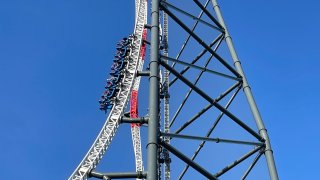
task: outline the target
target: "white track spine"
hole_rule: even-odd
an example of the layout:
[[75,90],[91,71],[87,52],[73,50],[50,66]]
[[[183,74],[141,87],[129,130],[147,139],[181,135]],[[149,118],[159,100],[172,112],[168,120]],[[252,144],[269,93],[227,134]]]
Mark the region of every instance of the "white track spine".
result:
[[[132,125],[131,128],[132,137],[134,152],[135,157],[136,171],[142,171],[144,170],[143,165],[142,154],[141,145],[140,126],[138,125]],[[140,52],[144,52],[144,53],[140,53],[137,71],[142,71],[143,69],[145,52],[145,47],[141,47],[141,48]],[[134,91],[136,91],[137,92],[133,94],[137,96],[138,96],[138,92],[140,84],[141,77],[137,76],[135,79],[133,90]],[[140,0],[143,1],[139,3],[145,3],[145,17],[147,17],[147,1],[145,0]],[[143,35],[143,40],[146,40],[146,30],[145,28]],[[138,106],[138,97],[134,97],[136,98],[135,104],[136,102],[136,106]],[[147,18],[145,18],[145,25],[147,22]],[[131,97],[133,95],[132,93]]]
[[131,93],[133,86],[134,80],[136,77],[136,73],[138,65],[140,49],[141,49],[143,31],[146,20],[146,12],[147,8],[145,3],[138,3],[138,12],[136,18],[135,29],[134,33],[135,37],[132,43],[132,48],[130,54],[130,61],[127,69],[125,78],[122,81],[119,93],[116,101],[104,125],[96,139],[91,147],[79,165],[72,174],[69,178],[69,180],[82,180],[88,178],[88,173],[97,166],[97,165],[106,151],[112,140],[118,128],[120,120],[123,114],[123,111],[127,103]]

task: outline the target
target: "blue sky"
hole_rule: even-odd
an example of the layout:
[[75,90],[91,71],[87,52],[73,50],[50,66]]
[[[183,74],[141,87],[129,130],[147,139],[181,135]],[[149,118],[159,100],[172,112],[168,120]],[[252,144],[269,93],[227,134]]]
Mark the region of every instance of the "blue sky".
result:
[[[45,1],[35,0],[25,1],[21,0],[1,1],[0,3],[0,83],[0,117],[1,121],[0,134],[2,145],[0,151],[2,165],[0,169],[2,179],[65,179],[70,175],[90,146],[101,127],[105,118],[104,114],[98,110],[98,99],[103,90],[106,76],[109,71],[116,41],[133,31],[134,19],[134,1],[115,1],[51,0]],[[320,76],[318,75],[320,55],[318,45],[320,39],[319,2],[314,0],[298,1],[253,1],[224,1],[220,3],[225,20],[229,28],[239,55],[270,136],[279,173],[280,179],[313,179],[317,177],[317,163],[320,159],[317,151],[320,147],[317,130],[320,124],[315,114],[320,110],[318,92]],[[122,158],[118,159],[113,156],[111,162],[120,165],[127,162],[126,157],[132,160],[131,144],[121,143],[112,146],[121,153]],[[121,137],[131,138],[128,126],[119,130]],[[133,165],[127,165],[126,170],[132,169]]]

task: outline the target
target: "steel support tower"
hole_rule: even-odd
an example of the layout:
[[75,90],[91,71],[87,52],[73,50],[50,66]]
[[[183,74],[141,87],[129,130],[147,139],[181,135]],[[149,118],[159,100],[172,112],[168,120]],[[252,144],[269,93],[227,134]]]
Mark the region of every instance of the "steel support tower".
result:
[[[221,12],[216,0],[191,0],[187,1],[167,0],[135,0],[136,19],[135,24],[134,37],[131,43],[127,66],[112,108],[101,131],[90,149],[69,179],[86,179],[90,178],[107,179],[121,179],[130,178],[154,180],[163,179],[217,179],[221,178],[232,179],[268,179],[277,180],[278,176],[269,137],[255,101]],[[136,169],[131,172],[120,172],[105,173],[97,172],[96,168],[106,152],[120,124],[130,123],[133,141]],[[138,91],[141,78],[149,78],[149,95],[139,100],[148,100],[147,115],[138,117]],[[143,160],[141,147],[140,128],[145,128],[148,132],[141,134],[147,136],[146,149],[147,159]],[[147,14],[148,4],[151,4],[150,22],[147,21]],[[145,57],[149,59],[148,67],[143,67]],[[130,98],[130,113],[125,111]],[[151,56],[144,55],[149,47]],[[146,162],[145,169],[142,162]]]

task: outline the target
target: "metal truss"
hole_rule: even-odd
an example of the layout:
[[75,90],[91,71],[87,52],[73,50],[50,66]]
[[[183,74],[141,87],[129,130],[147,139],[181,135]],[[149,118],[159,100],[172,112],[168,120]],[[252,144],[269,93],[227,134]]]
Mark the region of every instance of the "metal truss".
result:
[[98,136],[89,150],[79,165],[68,179],[77,180],[87,179],[90,173],[97,165],[106,151],[110,144],[117,130],[122,117],[131,92],[134,85],[134,81],[136,78],[136,74],[139,64],[140,53],[143,40],[143,35],[146,19],[147,4],[145,1],[136,2],[137,9],[135,29],[134,32],[134,38],[131,49],[130,56],[129,64],[126,70],[126,75],[121,84],[120,91],[117,98],[116,102],[111,110],[106,122],[103,127]]
[[[132,123],[131,126],[131,130],[133,146],[134,151],[136,168],[136,172],[141,172],[144,170],[142,156],[141,144],[140,129],[140,124],[138,123]],[[133,88],[131,93],[130,108],[130,117],[133,118],[138,118],[138,95],[141,77],[142,76],[137,76],[135,79]],[[141,72],[143,69],[144,62],[146,49],[146,45],[145,43],[147,36],[147,30],[146,27],[143,31],[142,38],[142,43],[140,51],[138,65],[137,72]],[[142,9],[145,14],[144,13],[144,17],[147,17],[147,8]],[[147,7],[147,2],[145,1],[140,2],[146,5],[144,6]],[[147,18],[143,19],[145,20],[144,24],[147,24]],[[135,13],[138,13],[140,9],[137,9],[138,12]]]
[[[266,164],[262,167],[268,170],[270,179],[277,180],[278,177],[269,138],[233,44],[232,40],[221,14],[220,8],[215,0],[199,1],[151,0],[151,22],[147,25],[147,2],[143,0],[135,0],[135,10],[136,18],[134,35],[135,39],[131,45],[130,62],[126,70],[126,74],[122,82],[116,103],[112,109],[101,131],[89,151],[69,179],[86,179],[91,177],[101,179],[119,179],[130,178],[154,180],[163,179],[194,179],[200,176],[209,179],[218,179],[236,171],[237,179],[245,179],[252,176],[256,179],[261,179],[259,175],[253,175],[254,168],[259,164]],[[120,123],[130,123],[136,163],[136,172],[118,172],[106,173],[96,172],[95,169],[111,142]],[[138,117],[138,94],[140,79],[147,75],[149,79],[149,98],[148,117]],[[147,127],[148,131],[147,154],[147,167],[145,172],[143,165],[140,132],[140,128]],[[150,61],[147,69],[143,71],[144,56],[147,44],[150,48]],[[131,95],[130,108],[130,114],[123,112]],[[251,118],[241,113],[244,106],[248,107]],[[174,40],[169,39],[169,24],[174,33],[170,35]],[[248,103],[236,100],[242,95]],[[221,128],[224,123],[232,124],[229,128]],[[244,135],[237,136],[235,128]],[[227,149],[218,152],[220,145]],[[178,44],[178,36],[184,36]],[[150,30],[150,35],[147,39],[146,32]],[[229,152],[236,152],[235,156]],[[262,157],[265,157],[265,161],[261,161]],[[208,153],[207,148],[213,153]],[[190,3],[186,7],[184,3]]]
[[[216,0],[207,0],[204,4],[198,0],[193,0],[193,6],[199,8],[201,13],[197,16],[190,12],[182,9],[184,8],[175,1],[158,1],[156,0],[152,2],[160,6],[153,6],[152,12],[161,12],[169,17],[166,21],[170,20],[186,32],[187,36],[176,56],[172,57],[168,56],[168,50],[163,51],[159,50],[159,45],[151,46],[151,61],[156,66],[162,66],[173,78],[171,82],[168,82],[168,87],[171,87],[179,81],[189,88],[185,97],[179,102],[181,102],[170,121],[169,129],[162,132],[158,126],[149,126],[149,131],[159,135],[158,140],[152,140],[153,136],[149,134],[149,143],[154,143],[160,145],[160,153],[165,154],[170,153],[187,164],[177,179],[183,179],[188,171],[191,167],[200,174],[209,179],[217,179],[253,156],[257,155],[240,178],[245,179],[263,154],[265,156],[269,173],[271,179],[278,179],[278,178],[269,138],[255,102],[251,91],[232,42],[231,37],[226,27]],[[253,148],[239,158],[219,170],[209,169],[196,162],[197,157],[207,142],[227,143],[252,146]],[[221,123],[223,118],[232,121],[246,132],[255,140],[251,141],[238,140],[234,139],[215,138],[209,137],[214,133],[217,126]],[[241,89],[243,90],[249,106],[257,126],[255,128],[249,125],[248,122],[235,114],[229,108]],[[199,83],[205,74],[210,74],[233,82],[231,86],[214,98]],[[220,112],[204,136],[198,135],[181,134],[182,131],[194,132],[189,128],[195,128],[194,124],[210,111]],[[209,104],[188,119],[185,119],[186,115],[182,113],[183,109],[192,108],[190,100],[191,94],[196,94],[209,103]],[[185,139],[201,141],[193,155],[189,157],[183,152],[184,148],[180,149],[174,146],[173,139]],[[196,31],[199,24],[206,27],[209,31],[216,31],[217,37],[210,43],[205,41],[199,32]],[[202,49],[199,54],[195,55],[193,59],[190,59],[192,53],[188,53],[189,60],[182,58],[182,54],[186,52],[191,40],[195,41]],[[157,96],[152,96],[151,92],[157,87],[157,83],[150,82],[150,98],[154,98],[150,101],[149,109],[158,109],[157,105],[160,101]],[[232,61],[229,61],[217,52],[223,42],[226,46],[230,53]],[[220,64],[221,68],[213,69],[208,66],[212,60]],[[153,165],[148,166],[148,173],[154,173],[152,171],[156,162],[148,159],[148,163]],[[152,27],[157,27],[157,22],[158,15],[155,13],[152,16]],[[158,116],[150,116],[149,124],[153,121],[159,122]],[[199,71],[194,80],[191,81],[190,70],[194,76],[195,69]],[[158,151],[150,148],[147,153],[156,155]],[[184,22],[188,17],[195,22],[190,29],[190,21]],[[166,41],[165,47],[172,48],[171,44]],[[226,97],[230,98],[224,106],[220,102],[226,102]],[[155,28],[151,33],[159,33]],[[149,179],[157,179],[160,177],[154,176]],[[211,12],[208,7],[211,1]],[[179,65],[185,68],[175,68]],[[173,91],[168,91],[172,97]],[[164,114],[167,109],[164,105]],[[170,145],[166,140],[170,139]],[[166,127],[166,120],[163,126]],[[174,101],[171,97],[170,102]],[[160,156],[162,159],[166,156]],[[159,163],[164,161],[160,159]],[[206,59],[204,63],[202,59]],[[185,106],[189,103],[189,107]]]

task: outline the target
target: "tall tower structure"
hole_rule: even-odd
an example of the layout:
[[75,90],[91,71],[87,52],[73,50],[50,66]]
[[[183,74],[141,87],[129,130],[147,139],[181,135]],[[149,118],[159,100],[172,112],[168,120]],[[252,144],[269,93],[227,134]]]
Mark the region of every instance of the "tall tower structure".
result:
[[[163,179],[218,179],[224,177],[230,179],[245,179],[249,177],[256,179],[278,179],[275,163],[269,137],[238,56],[216,0],[193,0],[188,1],[166,0],[135,0],[136,19],[134,33],[126,43],[125,47],[118,48],[119,59],[114,62],[119,79],[115,77],[108,88],[113,92],[106,95],[103,107],[108,107],[109,114],[103,127],[90,149],[69,179],[86,179],[90,178],[107,179],[120,179],[130,178],[154,180]],[[126,123],[130,123],[134,149],[136,170],[131,172],[102,172],[95,171],[101,159],[108,157],[107,150],[113,139],[119,126]],[[148,102],[147,115],[138,117],[138,91],[141,78],[148,78],[149,95],[139,99]],[[147,134],[141,134],[147,136],[146,150],[141,149],[140,128],[147,128]],[[151,6],[150,21],[147,20],[148,2]],[[146,159],[142,160],[142,153],[146,153]],[[144,61],[149,61],[148,65],[144,68]],[[149,47],[151,53],[145,56]],[[130,107],[126,108],[129,101]]]

